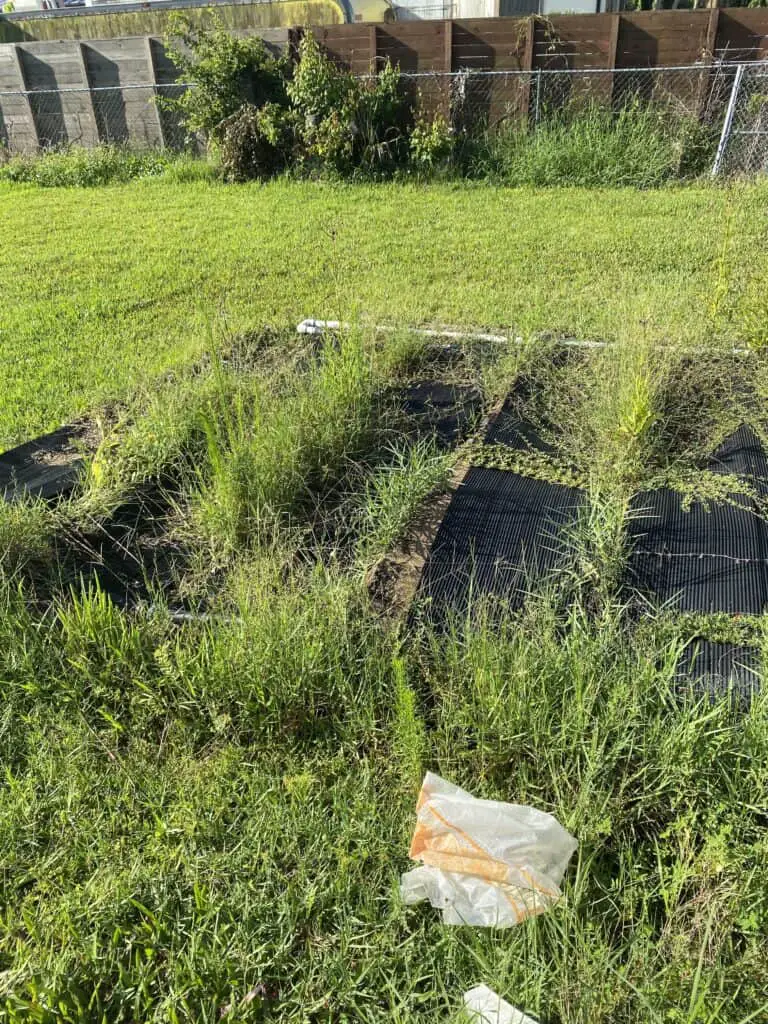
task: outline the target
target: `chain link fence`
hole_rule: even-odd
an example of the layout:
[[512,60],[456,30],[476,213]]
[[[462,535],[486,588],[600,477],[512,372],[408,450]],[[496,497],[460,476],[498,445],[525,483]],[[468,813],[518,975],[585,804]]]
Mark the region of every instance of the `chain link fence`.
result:
[[44,89],[29,91],[0,92],[0,145],[10,153],[30,153],[73,145],[92,146],[102,143],[127,145],[137,149],[166,148],[176,150],[187,148],[190,143],[177,114],[162,101],[178,98],[189,87],[179,83],[170,85],[137,84],[87,89],[74,87],[55,90]]
[[713,176],[722,173],[742,173],[749,174],[768,173],[768,62],[754,65],[739,65],[734,75],[717,153],[713,167]]
[[[632,109],[652,114],[659,130],[674,140],[689,138],[693,126],[704,129],[718,143],[713,173],[755,173],[768,171],[768,62],[750,64],[713,64],[674,68],[569,70],[555,67],[533,71],[496,71],[402,74],[402,82],[416,112],[430,117],[441,113],[456,132],[473,134],[525,127],[533,131],[556,121],[561,123],[598,110],[608,117]],[[188,138],[177,113],[162,101],[178,97],[188,86],[179,83],[171,85],[122,85],[118,87],[0,92],[0,144],[9,152],[30,152],[76,144],[118,143],[137,148],[195,149],[197,144]]]
[[412,74],[403,76],[418,108],[427,114],[443,114],[457,131],[494,132],[526,123],[532,128],[557,121],[564,122],[597,110],[615,114],[623,110],[640,110],[656,114],[659,122],[673,135],[692,122],[720,129],[738,66],[718,65],[679,68],[562,70],[552,69],[518,72],[473,72]]

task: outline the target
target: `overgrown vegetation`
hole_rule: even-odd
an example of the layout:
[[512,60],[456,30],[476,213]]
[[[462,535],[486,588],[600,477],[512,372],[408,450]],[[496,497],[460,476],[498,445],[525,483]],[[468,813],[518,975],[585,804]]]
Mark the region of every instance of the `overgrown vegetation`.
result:
[[290,74],[291,65],[287,58],[273,56],[258,35],[234,35],[224,28],[220,18],[213,11],[210,27],[203,28],[189,17],[175,11],[169,16],[168,53],[178,70],[181,81],[195,85],[175,100],[161,100],[165,106],[180,112],[187,131],[213,142],[221,142],[224,123],[246,103],[258,109],[266,105],[286,103],[286,81]]
[[[175,626],[161,603],[124,611],[88,582],[50,593],[37,566],[0,562],[0,756],[4,767],[0,819],[3,903],[0,915],[0,1007],[8,1023],[59,1021],[457,1021],[462,992],[482,981],[546,1023],[745,1024],[766,1015],[768,912],[764,822],[767,806],[768,706],[764,695],[745,713],[676,693],[675,671],[681,647],[695,634],[731,639],[761,635],[762,621],[648,617],[636,631],[628,622],[616,583],[613,525],[624,509],[607,505],[660,458],[672,370],[660,374],[644,346],[587,352],[566,363],[545,345],[485,352],[477,363],[489,396],[504,382],[552,383],[548,394],[530,386],[519,411],[539,418],[562,454],[578,465],[588,458],[591,484],[569,610],[551,593],[532,598],[521,614],[485,617],[482,606],[447,631],[399,630],[380,621],[368,604],[363,571],[401,537],[421,501],[444,480],[449,459],[379,416],[403,372],[433,372],[414,338],[387,340],[362,333],[311,347],[276,335],[232,344],[190,373],[161,381],[120,418],[95,457],[87,491],[65,511],[72,523],[100,490],[124,493],[152,477],[174,489],[170,529],[183,531],[207,615]],[[428,768],[478,794],[551,810],[580,841],[557,908],[507,933],[444,927],[431,907],[405,908],[398,899],[419,781]],[[39,558],[55,521],[7,517],[1,536]],[[199,569],[227,565],[214,580]]]
[[[462,992],[482,981],[546,1024],[747,1024],[768,1014],[767,695],[746,710],[680,690],[680,650],[695,638],[754,644],[768,653],[766,617],[678,616],[664,610],[633,621],[622,584],[628,505],[635,491],[662,482],[715,501],[734,480],[700,472],[710,451],[745,418],[765,437],[768,367],[761,328],[765,187],[606,192],[277,182],[228,190],[170,179],[173,165],[154,180],[83,193],[0,189],[3,223],[0,355],[9,372],[0,417],[3,446],[104,404],[83,487],[65,504],[0,504],[0,1017],[12,1024],[255,1021],[457,1023]],[[569,571],[517,613],[477,603],[445,630],[381,620],[365,583],[433,502],[458,457],[585,488]],[[404,908],[398,897],[421,776],[430,768],[481,796],[531,804],[552,812],[580,841],[557,908],[507,933],[445,928],[431,907]],[[450,173],[458,152],[451,124],[420,121],[388,136],[397,72],[363,87],[316,58],[260,104],[245,96],[251,64],[280,77],[265,53],[220,38],[203,69],[224,120],[206,122],[224,161],[228,135],[245,179],[267,165],[344,175],[417,165],[426,174]],[[553,449],[510,456],[477,441],[441,452],[397,408],[399,386],[445,377],[480,388],[489,408],[517,384],[520,412]],[[320,342],[296,336],[295,323],[306,316],[514,328],[528,344],[456,345],[433,359],[418,336],[362,330]],[[136,578],[156,563],[128,562],[134,604],[104,590],[102,541],[125,508],[128,526],[113,542],[128,559],[151,526],[151,558],[183,555],[145,597]],[[547,134],[566,130],[554,123],[537,136],[507,140],[519,174],[551,175]],[[586,131],[569,172],[589,178],[601,140]],[[613,342],[603,350],[563,349],[541,331]],[[680,155],[666,150],[642,169],[657,181]],[[640,173],[639,144],[625,124],[627,161]],[[75,155],[57,155],[60,183],[85,183],[66,176]]]
[[359,78],[333,64],[309,30],[302,35],[295,64],[283,57],[272,57],[258,39],[232,37],[220,25],[203,31],[184,16],[175,17],[171,51],[183,79],[195,86],[177,99],[163,102],[178,111],[188,131],[203,137],[220,152],[223,174],[230,180],[266,179],[288,168],[295,172],[374,177],[396,173],[495,179],[510,184],[630,185],[650,188],[671,179],[698,174],[709,163],[716,137],[694,118],[681,117],[628,101],[617,111],[571,104],[552,112],[533,130],[522,120],[490,128],[482,116],[433,108],[423,97],[416,104],[398,70],[387,60],[375,75]]
[[103,145],[93,148],[71,146],[39,154],[13,156],[4,162],[0,161],[0,182],[33,184],[44,188],[59,187],[93,188],[101,186],[126,183],[134,179],[162,178],[167,181],[180,184],[216,179],[216,169],[212,164],[189,155],[167,152],[135,152],[123,146]]
[[701,174],[709,167],[716,139],[706,127],[699,128],[692,118],[671,128],[669,114],[635,104],[626,106],[614,113],[596,105],[589,105],[572,113],[566,110],[548,117],[531,132],[516,126],[490,134],[481,145],[468,146],[468,172],[471,177],[488,177],[508,183],[547,186],[567,184],[591,187],[633,186],[643,188],[656,187],[669,180]]

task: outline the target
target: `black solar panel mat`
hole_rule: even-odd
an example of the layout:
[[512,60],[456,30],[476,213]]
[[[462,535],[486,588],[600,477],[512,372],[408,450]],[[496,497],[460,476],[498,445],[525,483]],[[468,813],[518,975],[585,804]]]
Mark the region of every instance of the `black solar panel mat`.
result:
[[491,596],[502,599],[512,608],[520,607],[533,585],[562,567],[568,553],[567,528],[575,523],[584,496],[578,489],[542,482],[510,472],[475,467],[469,470],[464,481],[453,496],[424,567],[417,597],[421,600],[429,599],[433,617],[449,611],[465,612],[472,597]]
[[723,503],[693,504],[689,512],[683,510],[683,495],[667,489],[639,493],[632,502],[629,536],[633,549],[629,560],[627,576],[629,584],[648,596],[681,612],[760,614],[768,604],[768,537],[766,525],[752,509],[751,501],[738,497],[739,507]]
[[694,693],[705,693],[715,698],[731,691],[740,703],[748,703],[760,688],[761,670],[759,652],[757,648],[741,645],[720,643],[698,638],[691,641],[683,652],[677,669],[677,682],[681,688],[691,688]]

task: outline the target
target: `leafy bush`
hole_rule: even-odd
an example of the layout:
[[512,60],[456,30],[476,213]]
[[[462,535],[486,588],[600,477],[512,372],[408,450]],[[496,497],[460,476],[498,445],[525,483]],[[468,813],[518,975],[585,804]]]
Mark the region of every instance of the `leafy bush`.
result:
[[453,151],[454,140],[451,126],[443,116],[438,114],[430,121],[422,117],[417,119],[410,137],[410,158],[417,168],[428,170],[432,170],[449,160]]
[[408,137],[412,128],[412,114],[402,90],[399,70],[388,61],[375,78],[370,78],[358,83],[358,94],[352,125],[355,142],[354,154],[356,166],[373,171],[379,169],[386,170],[405,162],[408,156]]
[[226,179],[236,182],[273,177],[289,163],[295,141],[295,122],[290,111],[274,103],[269,103],[260,108],[247,104],[220,125],[221,149],[221,166]]
[[306,119],[305,131],[309,135],[312,129],[334,114],[349,107],[356,88],[356,81],[353,75],[336,66],[322,51],[312,32],[305,32],[301,38],[298,49],[298,63],[292,80],[287,87],[287,93],[292,103]]
[[169,20],[170,29],[166,43],[170,57],[178,69],[182,80],[195,86],[174,99],[161,99],[163,105],[180,113],[184,125],[191,135],[200,134],[209,142],[220,141],[223,123],[247,104],[260,107],[268,103],[286,104],[285,83],[290,74],[290,63],[286,57],[272,57],[261,38],[253,36],[237,37],[226,31],[218,15],[212,15],[213,29],[202,28],[193,24],[189,17],[173,12]]
[[388,62],[378,75],[362,80],[335,66],[323,52],[313,34],[306,32],[299,43],[299,61],[292,80],[287,87],[288,95],[299,117],[299,126],[306,158],[346,174],[360,167],[372,171],[385,169],[401,161],[407,153],[408,110],[400,85],[400,72]]

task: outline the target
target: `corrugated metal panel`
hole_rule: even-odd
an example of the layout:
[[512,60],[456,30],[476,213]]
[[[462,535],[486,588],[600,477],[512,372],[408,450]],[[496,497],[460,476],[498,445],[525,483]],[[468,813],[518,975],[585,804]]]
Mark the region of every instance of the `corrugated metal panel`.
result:
[[500,5],[499,14],[502,16],[525,16],[539,13],[539,0],[500,0]]
[[452,0],[445,0],[445,2],[417,2],[411,3],[410,0],[393,6],[396,21],[443,20],[453,17],[453,7]]

